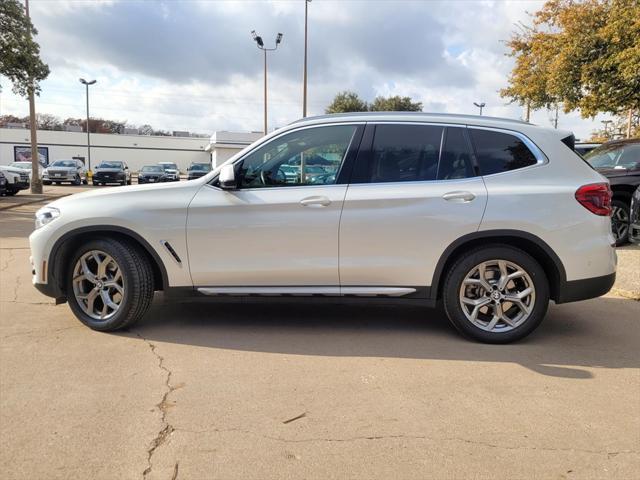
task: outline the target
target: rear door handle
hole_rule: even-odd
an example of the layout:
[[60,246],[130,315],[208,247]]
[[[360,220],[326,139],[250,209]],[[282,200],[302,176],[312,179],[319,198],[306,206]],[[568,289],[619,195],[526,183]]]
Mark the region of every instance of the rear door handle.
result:
[[455,203],[467,203],[472,201],[475,199],[475,195],[473,193],[466,191],[454,191],[443,194],[442,198],[448,201]]
[[307,197],[299,201],[302,206],[319,208],[320,207],[325,207],[331,204],[331,200],[324,196],[310,196],[312,197]]

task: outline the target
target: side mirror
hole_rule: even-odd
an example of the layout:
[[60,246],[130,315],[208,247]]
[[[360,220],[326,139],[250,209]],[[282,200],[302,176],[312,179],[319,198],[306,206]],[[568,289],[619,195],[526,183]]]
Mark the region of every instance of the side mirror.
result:
[[235,177],[235,169],[233,164],[227,164],[222,167],[219,174],[218,181],[220,188],[225,189],[233,189],[237,188],[237,185]]

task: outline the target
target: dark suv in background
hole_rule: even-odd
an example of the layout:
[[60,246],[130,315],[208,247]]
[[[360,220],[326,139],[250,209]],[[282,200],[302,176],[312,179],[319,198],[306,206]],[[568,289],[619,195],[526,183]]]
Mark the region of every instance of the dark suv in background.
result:
[[190,164],[187,171],[187,179],[190,180],[202,177],[212,170],[211,163],[197,163],[195,162]]
[[640,139],[627,139],[607,142],[585,155],[585,160],[595,169],[609,179],[613,193],[612,229],[618,246],[627,243],[629,237],[631,200],[635,190],[640,184]]

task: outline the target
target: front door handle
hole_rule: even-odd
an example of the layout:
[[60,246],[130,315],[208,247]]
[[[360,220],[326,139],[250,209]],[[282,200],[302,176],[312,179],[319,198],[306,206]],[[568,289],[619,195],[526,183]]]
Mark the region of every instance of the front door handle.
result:
[[299,201],[302,206],[319,208],[320,207],[325,207],[331,204],[331,200],[324,196],[310,196],[312,197],[307,197]]
[[454,191],[443,194],[442,198],[448,201],[455,203],[467,203],[472,201],[475,199],[475,195],[473,193],[466,191]]

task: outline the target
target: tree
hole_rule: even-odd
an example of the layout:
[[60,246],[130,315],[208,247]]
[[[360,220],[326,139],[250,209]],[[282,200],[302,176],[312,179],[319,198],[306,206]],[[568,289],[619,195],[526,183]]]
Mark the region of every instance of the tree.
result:
[[63,126],[62,122],[59,117],[51,114],[37,114],[37,124],[39,129],[46,130],[56,130],[58,131],[63,130]]
[[355,92],[349,91],[344,91],[337,94],[329,106],[325,109],[325,113],[330,114],[337,113],[360,112],[368,111],[368,103],[361,99]]
[[529,104],[533,107],[548,107],[553,103],[562,103],[565,112],[578,109],[584,119],[602,112],[631,116],[628,112],[640,110],[640,4],[639,0],[548,0],[540,10],[533,15],[533,25],[515,33],[507,44],[517,61],[509,79],[509,86],[501,91],[501,95],[523,104]]
[[393,96],[386,98],[378,95],[369,106],[369,111],[422,111],[423,106],[421,102],[413,102],[410,97]]
[[0,7],[0,74],[5,76],[13,83],[13,91],[20,96],[26,97],[33,84],[34,94],[39,94],[40,90],[39,82],[45,79],[49,73],[49,67],[41,61],[39,54],[39,45],[32,39],[37,33],[30,20],[25,14],[23,5],[16,0],[1,0]]
[[37,33],[31,22],[28,13],[28,5],[26,12],[19,0],[0,0],[0,74],[9,78],[12,83],[14,92],[23,97],[28,96],[29,100],[32,164],[32,170],[31,193],[42,194],[42,183],[39,174],[39,157],[37,143],[37,131],[35,107],[35,95],[39,95],[40,89],[39,82],[45,79],[49,73],[49,67],[39,58],[39,45],[32,39]]

